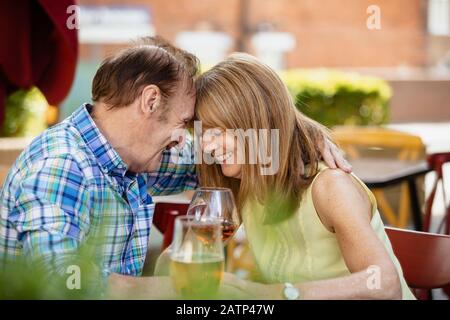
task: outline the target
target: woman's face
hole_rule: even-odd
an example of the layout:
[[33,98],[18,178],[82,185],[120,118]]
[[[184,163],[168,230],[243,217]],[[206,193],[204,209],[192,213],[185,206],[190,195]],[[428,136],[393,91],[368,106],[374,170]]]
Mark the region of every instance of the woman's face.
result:
[[222,172],[225,176],[240,179],[241,177],[242,164],[239,164],[238,159],[238,144],[235,140],[234,134],[228,133],[224,130],[219,128],[213,128],[205,131],[203,135],[202,148],[203,152],[210,153],[221,166]]

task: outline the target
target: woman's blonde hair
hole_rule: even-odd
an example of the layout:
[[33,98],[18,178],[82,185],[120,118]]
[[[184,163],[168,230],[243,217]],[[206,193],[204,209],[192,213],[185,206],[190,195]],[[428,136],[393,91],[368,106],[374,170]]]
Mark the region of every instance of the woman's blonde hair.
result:
[[[242,164],[241,180],[223,176],[219,163],[211,165],[203,163],[198,165],[197,170],[201,186],[211,187],[227,187],[232,189],[240,212],[246,200],[256,200],[267,207],[276,200],[287,201],[286,217],[298,208],[303,192],[317,172],[317,166],[320,159],[318,148],[328,134],[322,126],[302,115],[295,107],[287,88],[276,72],[249,54],[235,53],[200,76],[196,81],[196,118],[202,121],[202,128],[243,129],[279,129],[278,171],[272,175],[261,175],[258,164]],[[245,160],[249,158],[249,148],[245,148]],[[268,143],[264,139],[258,143]],[[270,146],[265,146],[265,150],[270,150]],[[275,150],[271,150],[272,156]]]

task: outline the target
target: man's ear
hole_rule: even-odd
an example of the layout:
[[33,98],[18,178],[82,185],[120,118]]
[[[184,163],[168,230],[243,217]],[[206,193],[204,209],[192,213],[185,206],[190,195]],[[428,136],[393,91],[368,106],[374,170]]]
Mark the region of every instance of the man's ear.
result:
[[155,85],[148,85],[143,88],[141,96],[140,107],[145,116],[150,116],[156,112],[161,106],[161,91],[159,87]]

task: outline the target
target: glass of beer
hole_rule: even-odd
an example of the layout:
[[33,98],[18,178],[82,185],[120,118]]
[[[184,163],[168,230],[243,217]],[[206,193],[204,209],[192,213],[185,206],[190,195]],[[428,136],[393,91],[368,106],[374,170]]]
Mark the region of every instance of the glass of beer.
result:
[[174,236],[172,244],[170,271],[170,275],[177,293],[184,299],[209,299],[214,298],[218,291],[223,276],[224,268],[224,256],[222,242],[222,229],[221,222],[216,219],[206,219],[198,220],[191,216],[181,216],[176,218],[174,228]]
[[198,188],[195,192],[187,212],[188,215],[193,216],[200,221],[213,218],[220,220],[222,227],[222,240],[225,246],[231,237],[232,237],[239,227],[241,223],[240,217],[237,211],[233,194],[231,190],[227,188]]

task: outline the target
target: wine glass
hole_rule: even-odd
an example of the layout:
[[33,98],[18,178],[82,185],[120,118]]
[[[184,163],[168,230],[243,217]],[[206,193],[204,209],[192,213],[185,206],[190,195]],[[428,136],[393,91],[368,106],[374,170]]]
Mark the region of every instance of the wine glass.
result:
[[189,207],[187,211],[187,215],[194,216],[197,220],[210,219],[212,218],[217,219],[221,222],[222,228],[222,240],[225,246],[238,229],[241,223],[240,217],[237,211],[233,194],[231,190],[227,188],[210,188],[204,187],[196,190]]
[[[222,225],[222,237],[223,245],[226,246],[228,242],[235,233],[241,224],[241,220],[236,208],[234,197],[232,191],[227,188],[209,188],[206,187],[202,188],[196,189],[191,202],[187,211],[187,215],[201,221],[211,219],[216,219],[220,221]],[[155,266],[154,275],[157,276],[168,276],[170,272],[170,259],[172,252],[172,244],[164,250],[157,259]]]
[[181,216],[176,218],[174,228],[174,236],[172,244],[171,256],[170,275],[177,293],[183,298],[188,299],[205,299],[214,297],[218,290],[223,276],[224,268],[224,256],[221,238],[221,225],[219,220],[215,219],[204,219],[200,221],[191,216]]

